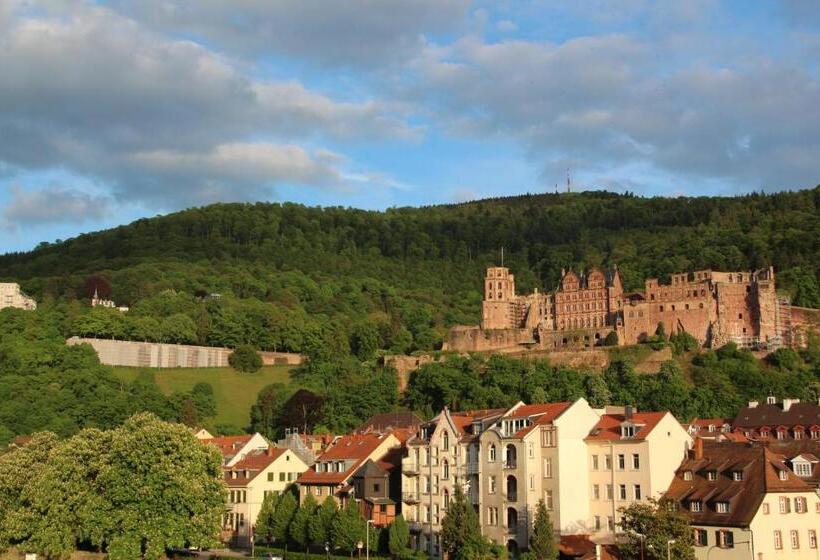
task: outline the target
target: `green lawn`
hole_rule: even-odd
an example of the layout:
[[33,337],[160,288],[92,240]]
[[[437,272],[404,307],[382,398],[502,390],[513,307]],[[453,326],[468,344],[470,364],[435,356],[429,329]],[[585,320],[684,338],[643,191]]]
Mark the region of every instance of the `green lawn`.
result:
[[[259,391],[267,385],[274,383],[289,383],[292,366],[265,366],[260,371],[250,374],[237,372],[231,368],[172,368],[152,369],[157,384],[166,395],[176,391],[187,391],[200,381],[209,382],[213,388],[217,406],[217,414],[212,424],[229,424],[242,429],[249,424],[250,407],[255,403]],[[125,381],[132,381],[142,368],[128,367],[113,367],[115,375]]]

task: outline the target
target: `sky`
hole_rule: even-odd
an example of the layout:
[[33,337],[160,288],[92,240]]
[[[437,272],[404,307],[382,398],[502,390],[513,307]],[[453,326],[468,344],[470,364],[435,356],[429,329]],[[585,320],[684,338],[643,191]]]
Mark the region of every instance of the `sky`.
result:
[[458,202],[482,197],[566,190],[568,170],[574,190],[603,189],[646,196],[725,195],[812,187],[820,183],[820,2],[814,0],[744,1],[680,0],[490,0],[0,0],[0,252],[18,251],[146,217],[215,202],[270,201],[378,209]]

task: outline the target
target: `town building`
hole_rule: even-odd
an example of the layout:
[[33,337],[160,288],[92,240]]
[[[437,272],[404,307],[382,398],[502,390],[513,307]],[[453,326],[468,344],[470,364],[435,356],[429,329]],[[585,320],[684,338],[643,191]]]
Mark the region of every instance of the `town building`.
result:
[[695,418],[689,423],[684,425],[684,427],[691,437],[699,437],[705,439],[726,439],[732,437],[732,418]]
[[739,411],[732,424],[733,429],[750,439],[763,440],[800,440],[805,439],[820,440],[820,403],[801,403],[799,399],[785,398],[779,403],[775,397],[769,396],[765,403],[751,401]]
[[243,459],[249,453],[257,451],[263,451],[271,447],[270,443],[258,432],[254,434],[246,434],[206,438],[200,437],[199,439],[203,444],[212,445],[218,448],[223,458],[223,467],[231,467]]
[[0,309],[8,307],[17,308],[27,310],[35,310],[37,306],[36,301],[32,298],[25,295],[21,290],[19,284],[15,283],[0,283]]
[[293,484],[302,473],[308,469],[308,465],[289,449],[268,447],[263,449],[254,449],[242,455],[241,459],[224,468],[224,477],[228,492],[227,510],[223,516],[222,533],[223,541],[239,546],[246,546],[250,545],[254,527],[261,507],[265,497],[271,494],[277,495]]
[[667,490],[681,461],[692,444],[692,438],[670,412],[639,412],[630,407],[608,407],[586,439],[589,464],[590,502],[591,523],[588,530],[596,542],[613,543],[619,530],[620,508],[645,501],[649,498],[660,498]]
[[701,560],[767,560],[771,559],[814,560],[818,557],[818,533],[820,529],[820,497],[810,475],[798,476],[793,469],[804,461],[811,464],[813,454],[805,452],[790,458],[779,453],[764,442],[705,441],[698,437],[687,457],[678,468],[666,495],[674,501],[690,518],[694,533],[696,559]]
[[401,448],[393,448],[381,459],[377,461],[369,459],[352,475],[353,495],[357,498],[361,512],[365,519],[371,520],[375,527],[385,527],[390,524],[398,513],[401,506],[401,466],[402,452]]
[[116,309],[121,312],[127,312],[130,308],[126,306],[117,306],[113,300],[107,300],[99,296],[96,286],[94,292],[91,299],[91,307],[101,307],[113,309]]
[[[388,455],[390,451],[401,447],[401,441],[391,433],[369,433],[367,434],[352,434],[339,437],[317,458],[315,464],[303,473],[298,479],[300,498],[304,499],[307,494],[312,494],[319,504],[328,498],[335,499],[343,508],[349,499],[360,500],[372,494],[359,495],[352,481],[355,473],[362,477],[368,472],[359,473],[359,469],[369,461],[377,463]],[[364,488],[371,492],[373,487],[359,487],[359,492]],[[390,497],[394,502],[398,502],[399,496]],[[375,498],[381,496],[380,492],[371,495]]]
[[406,441],[406,455],[402,461],[402,513],[411,528],[410,546],[438,558],[441,554],[440,532],[443,515],[459,484],[471,503],[476,507],[480,505],[479,472],[480,467],[479,436],[495,419],[504,413],[504,409],[479,410],[459,412],[451,412],[446,408],[435,417],[420,426],[417,432]]
[[586,274],[563,270],[557,290],[545,293],[537,291],[524,295],[516,294],[514,275],[505,267],[491,267],[486,270],[481,326],[459,326],[451,329],[447,348],[458,351],[489,351],[507,349],[550,351],[571,348],[585,348],[601,345],[610,333],[616,333],[620,345],[633,345],[655,334],[659,324],[663,324],[667,334],[685,332],[696,338],[701,345],[718,347],[732,341],[743,347],[769,349],[795,344],[791,307],[787,299],[776,296],[775,275],[772,267],[750,272],[722,272],[707,270],[672,274],[667,285],[654,278],[646,279],[643,292],[625,292],[617,266],[605,271],[594,268]]

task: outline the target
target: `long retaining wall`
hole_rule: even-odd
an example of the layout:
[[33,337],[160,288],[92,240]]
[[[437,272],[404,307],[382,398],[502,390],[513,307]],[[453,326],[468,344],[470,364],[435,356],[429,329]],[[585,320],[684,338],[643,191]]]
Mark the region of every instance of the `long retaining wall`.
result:
[[[101,363],[106,365],[157,368],[227,367],[229,357],[233,350],[229,348],[169,344],[72,337],[66,341],[68,345],[89,344],[96,350]],[[304,361],[300,354],[277,352],[259,352],[264,365],[299,365]]]

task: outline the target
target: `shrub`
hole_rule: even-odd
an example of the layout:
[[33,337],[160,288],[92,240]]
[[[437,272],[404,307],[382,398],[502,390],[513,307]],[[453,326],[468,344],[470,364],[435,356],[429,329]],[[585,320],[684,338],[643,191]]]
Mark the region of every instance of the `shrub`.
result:
[[618,346],[619,342],[619,339],[616,331],[612,330],[614,331],[609,332],[605,338],[603,342],[604,346]]
[[250,373],[258,371],[262,366],[262,360],[257,351],[252,345],[242,345],[237,347],[228,359],[230,365],[235,369],[242,372]]

